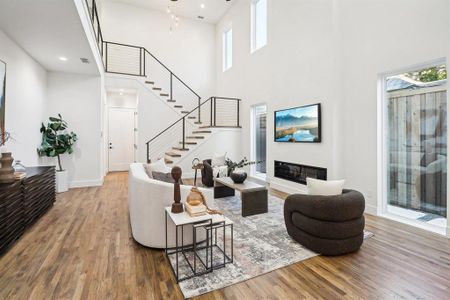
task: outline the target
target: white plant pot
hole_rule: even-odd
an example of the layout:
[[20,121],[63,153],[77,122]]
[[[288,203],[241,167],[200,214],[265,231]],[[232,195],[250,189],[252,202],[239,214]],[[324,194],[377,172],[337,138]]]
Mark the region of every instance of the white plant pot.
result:
[[66,170],[62,170],[64,171],[56,171],[56,192],[59,193],[65,192],[68,191],[68,171]]

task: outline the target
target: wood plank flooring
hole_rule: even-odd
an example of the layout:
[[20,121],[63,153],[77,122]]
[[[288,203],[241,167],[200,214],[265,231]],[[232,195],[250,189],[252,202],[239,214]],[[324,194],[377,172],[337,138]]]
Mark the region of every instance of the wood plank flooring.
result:
[[[107,176],[104,187],[74,189],[58,196],[54,207],[23,236],[0,260],[0,299],[183,299],[162,251],[148,249],[135,243],[131,236],[128,213],[126,173],[114,173]],[[382,299],[402,298],[409,299],[450,299],[450,240],[430,233],[391,221],[368,215],[366,228],[376,235],[366,241],[359,252],[341,257],[316,257],[202,296],[197,299],[299,299],[310,298],[333,299],[347,298]],[[284,198],[282,193],[271,191]]]

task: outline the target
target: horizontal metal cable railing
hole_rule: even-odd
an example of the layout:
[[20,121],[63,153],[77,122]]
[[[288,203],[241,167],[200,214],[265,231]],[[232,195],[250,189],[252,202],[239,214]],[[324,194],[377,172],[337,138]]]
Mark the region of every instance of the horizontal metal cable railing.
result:
[[148,88],[161,97],[166,97],[168,102],[181,113],[182,117],[169,126],[146,143],[148,161],[165,156],[167,150],[171,147],[186,151],[187,145],[196,143],[190,140],[195,129],[205,127],[240,127],[240,105],[241,99],[215,96],[210,98],[202,103],[200,95],[154,55],[144,47],[104,41],[95,0],[85,0],[97,44],[106,72],[111,73],[141,77]]
[[[240,105],[241,99],[224,97],[211,97],[199,105],[162,131],[146,143],[147,151],[147,161],[149,162],[155,159],[163,158],[168,146],[174,147],[181,151],[188,150],[190,144],[196,142],[189,139],[189,137],[195,129],[197,129],[196,123],[201,123],[199,128],[228,127],[240,127],[239,117],[240,113]],[[226,107],[232,112],[225,114],[217,114],[217,108]],[[167,140],[175,143],[165,142],[160,142]],[[197,121],[199,116],[201,121]]]

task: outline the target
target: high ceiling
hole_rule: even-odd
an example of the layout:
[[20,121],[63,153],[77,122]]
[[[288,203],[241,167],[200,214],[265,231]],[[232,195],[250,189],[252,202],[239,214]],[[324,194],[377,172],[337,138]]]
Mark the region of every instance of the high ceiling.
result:
[[[98,70],[78,13],[73,0],[15,0],[13,1],[0,1],[0,30],[4,31],[14,41],[47,70],[51,71],[68,72],[84,74],[98,74]],[[86,58],[91,62],[88,64],[83,64],[79,58]],[[68,60],[63,61],[59,58],[65,58]]]
[[[111,1],[116,2],[120,2],[149,9],[157,10],[162,12],[166,12],[168,5],[174,14],[184,17],[197,20],[215,24],[219,22],[222,17],[236,0],[227,1],[225,0],[180,0],[176,1],[164,0],[101,0],[105,2]],[[199,19],[198,16],[204,16],[203,20]],[[200,7],[203,3],[204,8]]]

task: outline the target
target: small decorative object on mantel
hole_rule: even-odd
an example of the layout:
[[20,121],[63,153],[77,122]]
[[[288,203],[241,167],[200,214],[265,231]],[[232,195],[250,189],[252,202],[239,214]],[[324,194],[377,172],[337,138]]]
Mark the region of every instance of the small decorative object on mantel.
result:
[[66,130],[68,126],[67,122],[63,120],[61,114],[58,114],[58,117],[50,117],[47,126],[42,123],[40,131],[42,134],[42,141],[41,146],[37,149],[39,156],[57,157],[58,165],[59,168],[56,172],[56,188],[58,193],[64,192],[68,190],[68,174],[67,170],[63,170],[62,168],[60,155],[67,153],[72,155],[73,151],[73,147],[78,138],[76,134],[72,132],[68,133]]
[[16,160],[16,161],[13,167],[15,172],[14,173],[15,179],[18,180],[24,179],[26,176],[26,169],[24,165],[22,164],[20,160]]
[[185,210],[183,210],[183,205],[181,202],[180,181],[182,175],[182,171],[180,167],[176,166],[172,168],[171,174],[175,182],[174,185],[174,202],[172,205],[171,212],[174,213],[181,213]]
[[11,140],[11,137],[9,133],[3,130],[0,134],[0,155],[1,153],[0,160],[0,183],[11,183],[15,181],[14,173],[14,169],[12,166],[12,164],[14,160],[11,152],[7,152],[6,143],[7,141]]
[[246,157],[244,157],[241,161],[237,162],[234,162],[228,158],[226,159],[226,163],[228,167],[228,173],[233,182],[239,184],[237,183],[242,183],[246,180],[247,176],[247,174],[242,168],[245,166],[257,164],[258,164],[264,161],[248,161]]
[[1,157],[0,160],[1,165],[0,172],[0,183],[11,183],[15,181],[14,173],[14,169],[12,166],[12,164],[14,160],[11,153],[9,152],[4,152]]

